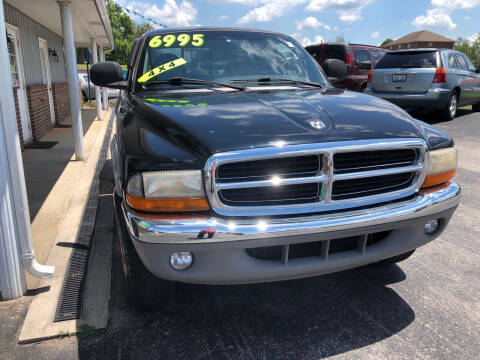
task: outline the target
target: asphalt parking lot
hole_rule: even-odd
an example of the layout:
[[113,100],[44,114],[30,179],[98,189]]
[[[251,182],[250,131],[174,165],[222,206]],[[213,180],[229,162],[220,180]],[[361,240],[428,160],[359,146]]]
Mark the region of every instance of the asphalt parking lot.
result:
[[[150,358],[169,359],[317,359],[331,357],[342,359],[478,359],[480,347],[480,193],[480,114],[460,109],[458,118],[451,122],[435,122],[434,117],[424,117],[426,121],[440,127],[454,136],[459,153],[459,165],[456,180],[462,185],[463,195],[461,203],[445,233],[437,240],[421,248],[409,259],[399,264],[388,267],[377,265],[314,278],[275,283],[237,286],[203,286],[180,284],[175,296],[175,305],[162,312],[151,314],[138,314],[129,308],[123,295],[119,249],[115,244],[113,256],[113,280],[110,324],[107,330],[84,339],[72,337],[21,346],[15,345],[16,339],[1,339],[7,351],[0,355],[1,359],[26,358],[89,359],[146,359]],[[106,168],[103,189],[111,188],[110,173]],[[20,320],[24,308],[21,301],[15,309]],[[103,201],[104,211],[110,211],[111,201]]]

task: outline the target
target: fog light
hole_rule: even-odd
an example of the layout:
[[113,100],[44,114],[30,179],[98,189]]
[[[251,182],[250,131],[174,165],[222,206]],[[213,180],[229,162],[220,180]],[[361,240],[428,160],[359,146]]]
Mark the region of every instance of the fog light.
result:
[[177,253],[173,253],[170,257],[170,264],[174,270],[185,270],[189,268],[193,262],[193,254],[190,252],[175,252]]
[[433,219],[426,222],[424,228],[426,234],[430,235],[436,232],[438,228],[439,225],[439,221],[437,219]]

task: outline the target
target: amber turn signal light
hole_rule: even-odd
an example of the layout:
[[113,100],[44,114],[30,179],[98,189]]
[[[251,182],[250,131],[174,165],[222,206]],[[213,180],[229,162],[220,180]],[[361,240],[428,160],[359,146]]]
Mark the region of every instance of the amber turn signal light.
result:
[[457,169],[453,169],[448,171],[437,174],[431,175],[427,175],[427,176],[423,184],[422,188],[426,188],[440,184],[446,183],[454,177]]
[[126,194],[126,200],[129,206],[137,210],[149,212],[183,212],[206,211],[211,209],[206,198],[158,198],[160,199],[139,197],[131,194]]

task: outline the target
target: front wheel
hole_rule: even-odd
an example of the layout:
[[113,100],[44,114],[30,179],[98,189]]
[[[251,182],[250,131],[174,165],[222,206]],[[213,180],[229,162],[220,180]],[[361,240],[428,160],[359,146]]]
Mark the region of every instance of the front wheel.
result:
[[119,239],[123,272],[123,277],[128,299],[131,306],[140,311],[151,311],[160,309],[168,303],[172,299],[176,282],[161,279],[152,274],[145,266],[140,259],[128,234],[121,220],[116,215],[115,219],[117,223],[116,226]]
[[452,120],[455,118],[457,112],[458,102],[458,97],[456,92],[454,92],[450,95],[448,103],[446,107],[440,111],[442,119],[447,120],[447,121]]

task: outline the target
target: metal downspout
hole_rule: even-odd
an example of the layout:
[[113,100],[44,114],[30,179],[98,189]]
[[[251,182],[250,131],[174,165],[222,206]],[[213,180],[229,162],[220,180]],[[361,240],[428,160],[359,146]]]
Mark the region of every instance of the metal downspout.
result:
[[[11,299],[21,296],[26,290],[25,280],[23,269],[27,271],[35,277],[48,278],[53,276],[54,267],[42,265],[35,260],[32,242],[30,217],[27,196],[24,173],[12,85],[0,87],[1,113],[2,123],[0,127],[0,138],[4,146],[1,163],[6,167],[2,167],[3,176],[1,180],[2,184],[2,202],[0,221],[2,225],[2,234],[0,248],[0,257],[6,257],[5,268],[5,273],[0,276],[4,287],[6,281],[8,288],[2,288],[2,297]],[[4,84],[12,84],[6,39],[5,35],[0,37],[0,82]],[[3,2],[0,5],[0,27],[5,28]],[[23,268],[19,265],[19,260],[23,264]],[[9,280],[3,277],[8,274]]]

